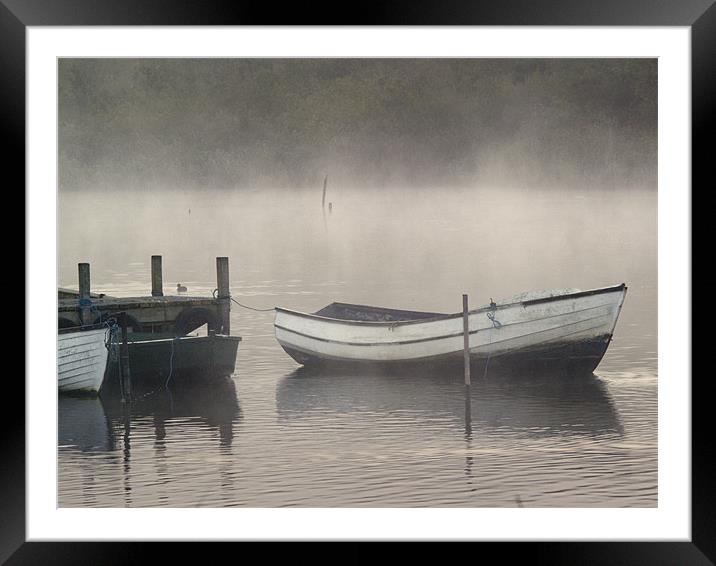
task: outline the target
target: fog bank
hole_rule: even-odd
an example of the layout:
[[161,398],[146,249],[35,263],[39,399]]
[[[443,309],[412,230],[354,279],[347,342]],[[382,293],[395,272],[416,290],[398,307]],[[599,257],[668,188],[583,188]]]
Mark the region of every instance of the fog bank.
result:
[[233,188],[319,187],[326,173],[339,186],[517,186],[656,187],[657,131],[657,59],[61,59],[59,63],[59,190],[96,189]]

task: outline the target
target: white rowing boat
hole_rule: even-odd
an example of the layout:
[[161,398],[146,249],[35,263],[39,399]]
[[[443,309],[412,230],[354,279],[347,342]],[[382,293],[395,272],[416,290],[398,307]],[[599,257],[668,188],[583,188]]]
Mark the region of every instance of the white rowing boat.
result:
[[[472,362],[490,363],[490,367],[515,366],[536,369],[563,367],[577,371],[593,371],[601,360],[611,340],[626,293],[626,284],[588,290],[566,290],[526,294],[521,297],[480,307],[468,312],[469,348]],[[285,351],[300,364],[310,366],[353,366],[363,364],[385,366],[463,362],[463,313],[446,314],[400,310],[341,303],[333,303],[314,313],[305,313],[277,307],[274,325],[276,338]]]
[[81,329],[77,328],[59,329],[57,358],[58,370],[58,389],[62,392],[84,392],[95,393],[99,391],[104,378],[108,357],[108,350],[105,344],[107,328],[103,326],[99,328]]

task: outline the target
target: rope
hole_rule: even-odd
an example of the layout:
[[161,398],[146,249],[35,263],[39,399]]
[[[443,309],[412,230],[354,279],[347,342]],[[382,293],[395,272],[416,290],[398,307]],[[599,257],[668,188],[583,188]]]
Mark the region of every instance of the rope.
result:
[[[495,319],[495,314],[494,310],[486,312],[487,318],[492,322],[493,328],[499,329],[502,325],[499,321]],[[490,361],[491,357],[491,353],[488,349],[488,354],[484,372],[483,379],[486,379],[488,371]],[[491,345],[492,333],[492,328],[490,329],[488,346]],[[496,304],[491,300],[490,307],[496,310]]]
[[145,393],[136,399],[134,401],[140,401],[148,397],[156,394],[162,391],[166,391],[168,394],[170,399],[171,413],[173,414],[174,411],[173,406],[173,397],[171,391],[168,387],[169,381],[171,380],[173,373],[173,365],[174,347],[175,341],[179,337],[171,339],[171,351],[169,363],[170,371],[169,369],[169,374],[166,380],[163,388],[159,387],[155,389]]
[[106,328],[105,335],[105,346],[108,351],[111,359],[112,359],[113,350],[111,346],[114,340],[116,333],[119,328],[115,319],[109,318],[102,322]]
[[135,401],[140,401],[148,397],[156,394],[162,391],[166,391],[169,392],[170,398],[170,404],[171,402],[173,407],[173,400],[171,397],[171,391],[168,387],[169,382],[173,375],[173,359],[175,350],[174,346],[175,342],[179,337],[171,339],[171,351],[169,363],[169,373],[163,388],[161,387],[151,390],[136,398]]
[[[486,379],[488,371],[490,359],[491,358],[491,354],[488,350],[488,355],[487,359],[483,376],[483,379]],[[491,339],[490,342],[491,344]]]
[[173,338],[171,341],[171,352],[169,366],[170,368],[168,377],[165,383],[165,389],[168,389],[168,384],[172,376],[173,372],[173,364],[174,348],[175,340],[178,338]]
[[110,318],[104,321],[104,324],[107,328],[105,335],[105,346],[108,351],[108,363],[112,363],[116,362],[119,363],[119,356],[118,347],[114,347],[119,330],[119,326],[114,318]]
[[493,312],[490,312],[486,313],[487,318],[491,320],[494,328],[499,328],[503,325],[493,317],[495,317],[495,316]]
[[[119,327],[115,318],[109,318],[103,321],[103,323],[106,327],[105,336],[105,347],[108,352],[108,365],[116,362],[117,368],[117,374],[119,377],[120,394],[124,397],[124,388],[121,377],[120,360],[120,356],[118,351],[118,344],[115,340],[118,333]],[[117,347],[114,347],[116,343]]]
[[140,396],[132,398],[134,402],[138,402],[143,400],[150,396],[154,395],[166,389],[167,391],[169,390],[165,388],[159,387],[143,394]]
[[239,302],[232,297],[230,296],[231,301],[242,307],[253,311],[262,312],[268,312],[273,311],[276,309],[274,307],[266,309],[262,309],[251,307],[247,305],[245,305]]
[[[239,306],[253,311],[260,312],[270,312],[275,310],[275,307],[268,308],[264,309],[252,307],[241,303],[235,299],[231,296],[230,294],[228,298]],[[212,292],[212,297],[217,298],[218,289],[214,289]]]

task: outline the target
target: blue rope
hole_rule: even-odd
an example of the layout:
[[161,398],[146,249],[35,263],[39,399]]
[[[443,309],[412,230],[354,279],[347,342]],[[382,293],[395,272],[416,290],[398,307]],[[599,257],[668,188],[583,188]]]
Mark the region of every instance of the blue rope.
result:
[[487,318],[491,320],[494,328],[500,328],[502,325],[499,321],[495,319],[495,315],[494,312],[487,312],[486,314]]
[[[502,325],[499,321],[495,319],[495,311],[497,306],[491,299],[490,306],[493,310],[486,313],[487,318],[492,322],[493,328],[499,329]],[[488,354],[485,369],[483,376],[483,380],[487,377],[487,374],[491,357],[491,353],[488,349]],[[490,329],[490,336],[488,346],[491,345],[492,329]]]

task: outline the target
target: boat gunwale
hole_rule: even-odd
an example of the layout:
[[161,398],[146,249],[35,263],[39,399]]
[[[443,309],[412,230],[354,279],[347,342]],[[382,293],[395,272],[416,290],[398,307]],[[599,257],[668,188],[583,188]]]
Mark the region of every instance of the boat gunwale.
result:
[[[447,314],[429,318],[397,321],[371,321],[342,319],[322,316],[312,313],[307,313],[275,306],[275,311],[282,312],[292,315],[332,323],[338,323],[347,325],[376,326],[394,327],[407,325],[437,322],[462,317],[462,312]],[[468,311],[468,315],[501,310],[519,305],[526,306],[543,303],[621,291],[626,291],[627,287],[625,283],[614,286],[599,288],[560,295],[501,304],[493,306],[484,306]],[[383,307],[377,307],[345,303],[332,303],[337,305],[388,310],[402,310],[400,309],[390,309]]]
[[102,330],[106,330],[109,326],[103,322],[89,325],[79,326],[81,325],[69,327],[59,328],[57,332],[59,336],[70,334],[75,334],[79,335],[82,333],[88,333],[93,331]]
[[[241,337],[237,336],[221,334],[213,334],[215,335],[193,336],[188,335],[173,337],[167,337],[152,339],[131,340],[131,334],[127,340],[128,345],[140,344],[144,344],[151,343],[149,344],[168,343],[174,341],[187,341],[205,340],[213,338],[216,338],[220,340],[233,340],[239,342],[243,341]],[[120,345],[120,342],[115,342],[114,345]]]

